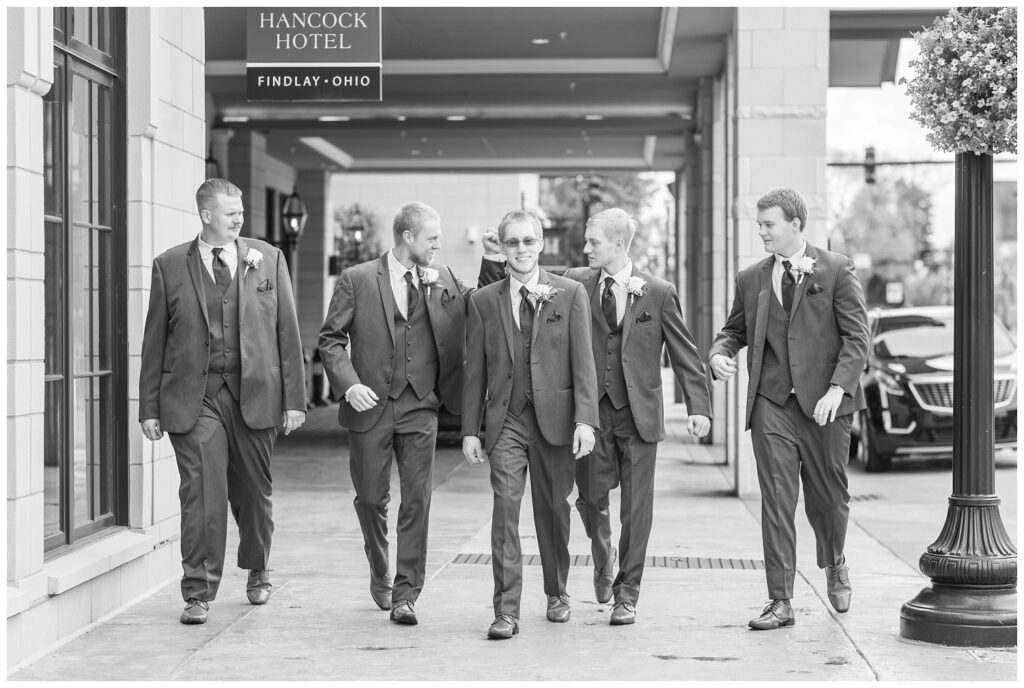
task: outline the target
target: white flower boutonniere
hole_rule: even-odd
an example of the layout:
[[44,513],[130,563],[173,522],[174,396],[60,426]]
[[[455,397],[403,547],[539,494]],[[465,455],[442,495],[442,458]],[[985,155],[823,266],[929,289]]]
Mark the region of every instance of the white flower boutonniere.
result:
[[626,290],[630,297],[631,302],[643,295],[646,288],[646,280],[635,276],[631,276],[626,286]]
[[429,268],[419,268],[419,278],[422,284],[428,287],[432,286],[439,278],[439,273],[437,270]]
[[538,284],[531,292],[538,304],[550,301],[562,289],[550,287],[550,285],[542,284]]
[[245,265],[245,269],[243,272],[243,279],[247,274],[249,268],[258,269],[263,260],[263,254],[259,251],[255,249],[249,248],[244,258]]
[[815,269],[816,259],[805,255],[801,259],[796,267],[797,273],[798,273],[797,284],[800,284],[805,276],[813,275]]

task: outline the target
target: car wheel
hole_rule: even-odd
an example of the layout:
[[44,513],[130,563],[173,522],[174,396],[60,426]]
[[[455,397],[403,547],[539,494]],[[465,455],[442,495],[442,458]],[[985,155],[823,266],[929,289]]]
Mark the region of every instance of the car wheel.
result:
[[859,420],[860,428],[859,454],[864,463],[866,472],[887,472],[891,470],[892,458],[892,453],[884,453],[879,451],[875,439],[875,433],[870,418],[866,412],[861,412]]

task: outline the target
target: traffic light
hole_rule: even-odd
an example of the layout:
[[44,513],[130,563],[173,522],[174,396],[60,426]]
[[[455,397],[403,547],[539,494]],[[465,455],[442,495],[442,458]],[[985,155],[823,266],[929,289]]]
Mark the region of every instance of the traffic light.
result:
[[864,164],[865,178],[865,184],[875,184],[876,180],[875,174],[876,166],[875,148],[872,146],[866,147]]

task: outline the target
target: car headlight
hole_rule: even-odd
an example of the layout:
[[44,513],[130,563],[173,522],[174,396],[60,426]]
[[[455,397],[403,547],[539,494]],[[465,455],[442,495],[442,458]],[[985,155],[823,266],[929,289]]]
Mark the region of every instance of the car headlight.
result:
[[895,396],[902,396],[904,392],[897,378],[881,370],[875,370],[874,377],[880,386],[887,394]]

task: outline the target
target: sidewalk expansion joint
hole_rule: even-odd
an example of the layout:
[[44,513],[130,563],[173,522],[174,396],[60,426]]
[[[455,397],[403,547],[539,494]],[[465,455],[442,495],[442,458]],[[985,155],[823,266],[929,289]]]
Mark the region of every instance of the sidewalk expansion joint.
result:
[[[646,568],[715,569],[754,570],[764,570],[764,562],[760,559],[753,559],[710,557],[684,557],[662,556],[648,556],[645,561]],[[481,565],[491,565],[491,554],[479,553],[463,553],[456,556],[450,563],[454,564]],[[578,555],[570,555],[570,566],[593,566],[591,555]],[[523,555],[523,564],[529,566],[537,566],[542,565],[540,555],[535,554]]]

